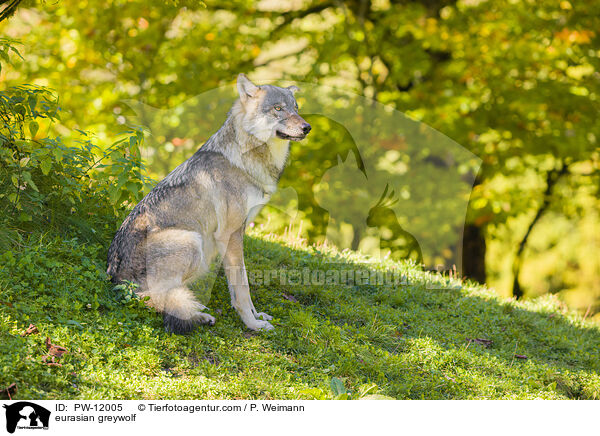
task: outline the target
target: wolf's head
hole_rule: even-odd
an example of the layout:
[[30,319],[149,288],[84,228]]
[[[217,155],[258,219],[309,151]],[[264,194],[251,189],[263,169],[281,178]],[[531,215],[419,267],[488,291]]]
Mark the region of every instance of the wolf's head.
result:
[[295,85],[285,88],[269,85],[256,86],[243,74],[239,74],[237,81],[237,87],[240,97],[240,102],[238,115],[246,132],[254,136],[263,142],[267,142],[275,137],[286,140],[301,141],[310,132],[311,127],[298,113],[298,106],[293,94],[299,90]]

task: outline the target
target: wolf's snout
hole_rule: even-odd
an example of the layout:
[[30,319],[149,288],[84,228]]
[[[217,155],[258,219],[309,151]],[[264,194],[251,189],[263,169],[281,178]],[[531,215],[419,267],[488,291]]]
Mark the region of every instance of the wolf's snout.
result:
[[301,125],[301,128],[303,132],[305,135],[309,133],[310,132],[312,128],[311,125],[305,122]]

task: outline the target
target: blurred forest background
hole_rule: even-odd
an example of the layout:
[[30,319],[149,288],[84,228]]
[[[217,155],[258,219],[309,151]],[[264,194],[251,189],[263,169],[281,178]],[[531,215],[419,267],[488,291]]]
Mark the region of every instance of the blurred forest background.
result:
[[[569,306],[600,320],[600,147],[599,99],[600,95],[600,8],[597,2],[542,0],[302,1],[111,1],[66,0],[39,2],[23,0],[9,19],[0,22],[0,55],[13,64],[0,72],[0,92],[25,84],[50,88],[56,99],[56,116],[37,118],[25,134],[33,144],[51,136],[63,142],[89,144],[90,133],[98,149],[89,148],[90,153],[111,153],[125,131],[135,125],[146,127],[144,155],[151,179],[158,179],[188,157],[220,126],[233,98],[233,83],[238,73],[245,72],[257,83],[299,83],[300,112],[314,127],[308,139],[292,146],[290,165],[281,182],[285,194],[256,221],[272,232],[292,231],[314,243],[327,237],[340,246],[368,251],[375,227],[382,247],[399,257],[412,257],[429,265],[460,265],[465,276],[487,283],[502,294],[529,297],[557,292]],[[125,194],[144,190],[136,167],[123,160],[123,173],[109,174],[113,186],[107,193],[113,202],[128,202]],[[333,217],[331,207],[323,207],[323,197],[337,204],[333,209],[358,211],[360,221]],[[376,115],[385,112],[384,104],[401,114],[381,126]],[[334,181],[332,177],[340,163],[353,168]],[[40,154],[40,173],[50,174],[50,161]],[[1,200],[7,208],[19,200],[5,191]],[[361,184],[351,181],[371,175],[382,182]],[[130,151],[141,143],[140,133],[132,138]],[[328,110],[345,112],[340,118],[329,116]],[[20,57],[9,53],[9,44],[18,49]],[[463,235],[461,245],[447,235]],[[0,2],[5,12],[15,2]],[[13,181],[23,191],[32,185]],[[23,221],[32,220],[32,214],[20,213]],[[435,209],[436,218],[420,219]]]

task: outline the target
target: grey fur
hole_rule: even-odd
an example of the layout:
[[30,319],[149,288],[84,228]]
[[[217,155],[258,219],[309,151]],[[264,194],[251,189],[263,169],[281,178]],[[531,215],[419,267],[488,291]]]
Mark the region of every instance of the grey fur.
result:
[[224,124],[195,154],[174,170],[137,204],[118,230],[109,248],[107,272],[115,283],[127,280],[139,283],[138,294],[150,297],[149,304],[163,313],[166,330],[177,333],[187,333],[198,323],[214,324],[215,318],[202,311],[206,308],[196,301],[187,285],[208,271],[210,264],[218,253],[221,257],[226,271],[232,304],[248,328],[255,330],[272,328],[269,315],[257,312],[251,300],[243,256],[243,235],[246,225],[266,203],[274,191],[286,163],[289,149],[289,140],[302,140],[310,130],[310,126],[298,115],[296,102],[293,95],[297,87],[283,88],[269,85],[257,86],[241,73],[238,77],[237,87],[240,97],[234,104]]

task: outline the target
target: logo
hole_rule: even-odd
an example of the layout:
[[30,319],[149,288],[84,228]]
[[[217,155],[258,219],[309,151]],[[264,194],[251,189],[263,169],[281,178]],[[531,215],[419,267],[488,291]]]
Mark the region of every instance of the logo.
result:
[[41,406],[31,402],[22,401],[7,405],[2,405],[6,410],[6,428],[9,433],[14,433],[16,429],[48,429],[50,417],[50,411]]

